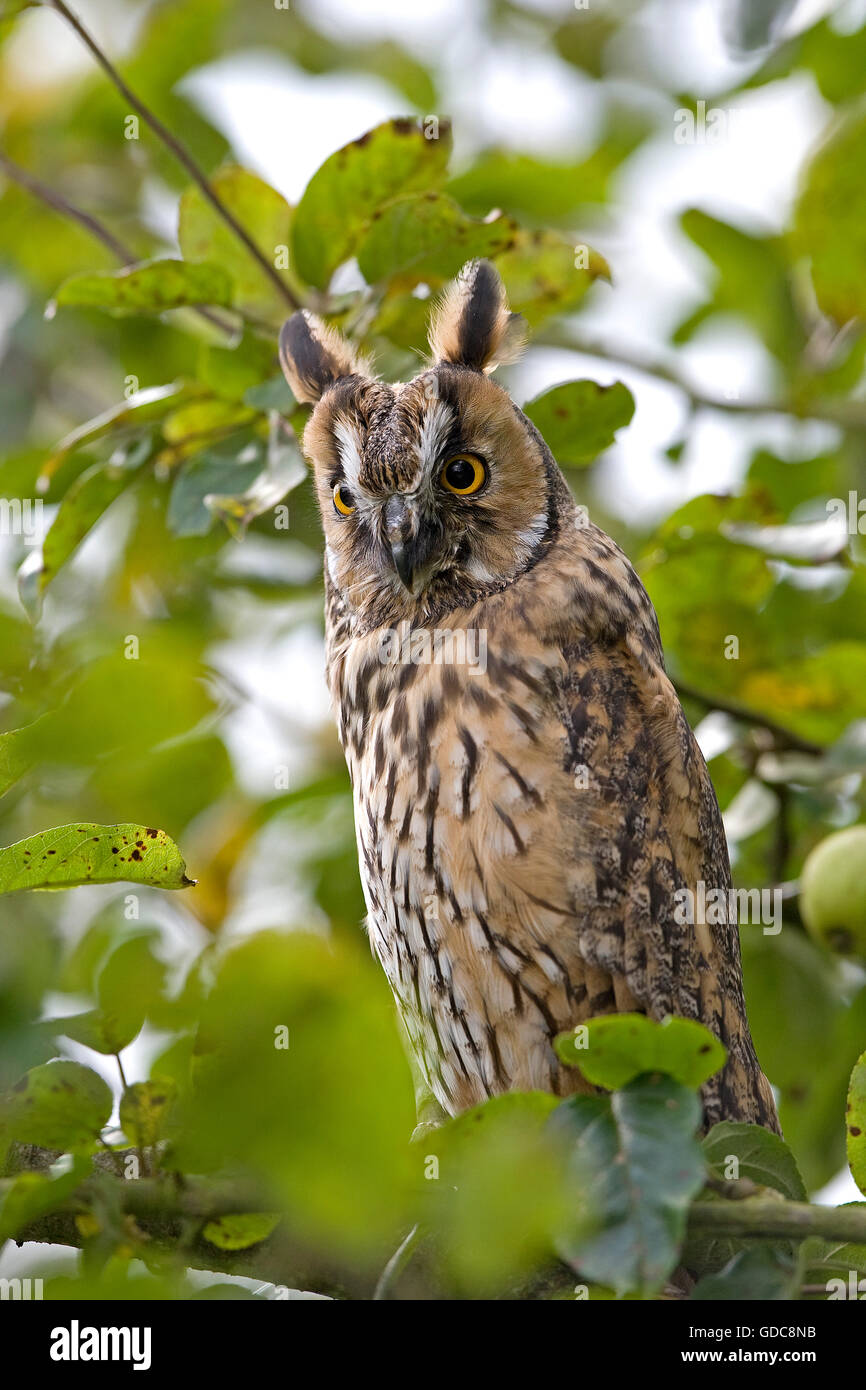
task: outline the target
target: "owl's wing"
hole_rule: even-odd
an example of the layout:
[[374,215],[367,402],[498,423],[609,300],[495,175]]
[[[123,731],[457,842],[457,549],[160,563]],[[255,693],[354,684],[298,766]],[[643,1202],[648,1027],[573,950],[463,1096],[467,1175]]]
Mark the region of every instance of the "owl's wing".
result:
[[[670,1013],[704,1022],[728,1049],[728,1064],[703,1091],[707,1123],[723,1118],[756,1122],[778,1129],[772,1092],[758,1065],[747,1022],[743,993],[737,920],[706,921],[721,914],[700,910],[710,890],[730,890],[731,878],[726,841],[716,796],[703,758],[664,668],[655,615],[643,590],[632,620],[604,638],[588,637],[581,613],[559,625],[564,677],[561,694],[568,771],[574,789],[559,810],[564,829],[569,826],[575,853],[565,870],[568,899],[577,920],[577,952],[587,969],[586,1014],[637,1009],[659,1020]],[[683,890],[691,890],[694,923],[687,922],[689,899]],[[637,576],[628,581],[634,594]]]

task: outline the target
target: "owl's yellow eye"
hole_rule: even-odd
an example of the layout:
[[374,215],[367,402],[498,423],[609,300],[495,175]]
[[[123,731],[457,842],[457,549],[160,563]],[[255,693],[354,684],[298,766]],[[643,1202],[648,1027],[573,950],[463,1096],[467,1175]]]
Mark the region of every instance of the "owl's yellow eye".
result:
[[350,516],[355,510],[355,503],[351,493],[340,482],[334,485],[333,494],[333,500],[336,511],[343,516]]
[[480,459],[471,454],[458,454],[446,461],[440,476],[440,481],[447,490],[459,496],[468,496],[478,492],[485,482],[487,477],[486,467]]

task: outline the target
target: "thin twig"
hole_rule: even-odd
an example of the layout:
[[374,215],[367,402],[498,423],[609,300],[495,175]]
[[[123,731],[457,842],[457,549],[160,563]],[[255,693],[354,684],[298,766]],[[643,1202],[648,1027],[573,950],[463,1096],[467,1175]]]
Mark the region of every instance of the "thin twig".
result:
[[99,65],[130,107],[140,116],[174,157],[185,169],[215,211],[252,256],[290,309],[295,310],[302,307],[294,294],[242,225],[214,191],[208,180],[184,145],[172,134],[162,122],[129,87],[84,25],[62,0],[47,0],[48,4],[64,17],[89,50]]
[[80,225],[104,245],[125,265],[134,263],[137,258],[135,253],[94,217],[77,207],[36,177],[16,164],[0,151],[0,169],[12,180],[55,211]]
[[718,410],[743,414],[780,414],[802,419],[820,420],[844,429],[866,430],[866,401],[848,400],[815,402],[767,398],[748,401],[710,395],[693,384],[673,366],[657,357],[633,347],[607,344],[587,336],[566,325],[552,324],[534,338],[535,344],[563,348],[631,369],[669,384],[684,394],[694,408]]
[[678,693],[681,697],[693,700],[708,709],[721,711],[740,721],[763,729],[772,735],[777,749],[797,751],[816,756],[822,755],[826,750],[821,745],[800,735],[759,713],[730,700],[705,693],[677,679],[674,683]]
[[[139,259],[134,251],[122,242],[95,217],[78,207],[28,171],[22,168],[0,151],[0,170],[11,180],[54,211],[79,225],[114,254],[123,266],[133,265]],[[204,306],[193,306],[193,312],[231,337],[235,331],[234,325]]]

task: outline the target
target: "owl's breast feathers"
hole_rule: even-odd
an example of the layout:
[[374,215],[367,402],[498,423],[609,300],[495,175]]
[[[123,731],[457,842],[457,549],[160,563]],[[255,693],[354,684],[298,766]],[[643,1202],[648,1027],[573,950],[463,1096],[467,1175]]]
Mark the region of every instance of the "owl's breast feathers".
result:
[[729,1063],[704,1089],[705,1123],[734,1118],[778,1128],[772,1093],[757,1064],[744,1009],[737,923],[678,922],[678,892],[730,888],[730,869],[720,814],[706,767],[664,668],[657,622],[649,599],[627,559],[609,538],[575,512],[565,512],[545,558],[502,591],[437,620],[444,650],[402,632],[357,632],[333,587],[328,594],[329,678],[354,789],[359,855],[372,944],[388,975],[425,1081],[449,1114],[509,1088],[542,1088],[562,1095],[583,1086],[579,1073],[558,1063],[551,1037],[597,1014],[640,1010],[659,1020],[670,1013],[701,1020],[726,1044]]

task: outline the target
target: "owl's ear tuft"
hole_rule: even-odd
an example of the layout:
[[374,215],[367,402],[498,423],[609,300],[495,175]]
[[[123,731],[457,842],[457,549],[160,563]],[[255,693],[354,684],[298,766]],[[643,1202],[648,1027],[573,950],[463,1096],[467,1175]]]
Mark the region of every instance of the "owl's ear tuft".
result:
[[279,340],[279,355],[282,368],[292,392],[298,401],[312,404],[341,379],[355,375],[368,377],[371,373],[370,365],[337,330],[330,327],[314,314],[304,310],[296,313],[282,325]]
[[447,287],[431,320],[429,341],[434,361],[462,365],[478,371],[492,371],[497,365],[515,361],[520,355],[525,345],[527,327],[522,317],[509,311],[504,285],[495,267],[488,260],[475,260],[467,263],[453,282]]

